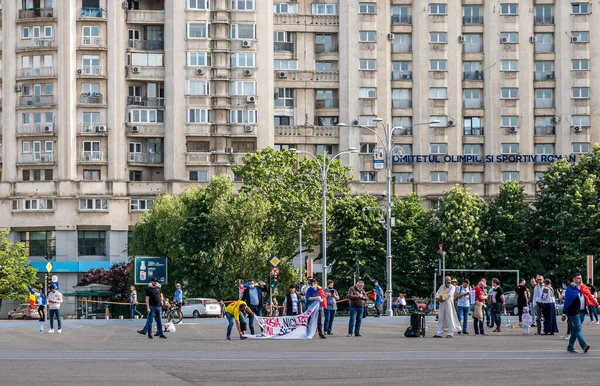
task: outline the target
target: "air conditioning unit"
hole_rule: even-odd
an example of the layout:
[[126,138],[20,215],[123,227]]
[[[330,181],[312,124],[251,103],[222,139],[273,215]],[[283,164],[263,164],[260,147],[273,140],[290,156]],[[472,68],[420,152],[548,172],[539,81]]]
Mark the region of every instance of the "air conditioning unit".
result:
[[577,133],[582,131],[583,130],[581,126],[571,126],[571,127],[575,133],[576,131]]
[[17,92],[21,92],[21,87],[20,85],[16,85],[14,89],[16,93]]
[[243,40],[241,44],[243,48],[250,48],[252,44],[252,42],[248,40]]
[[133,99],[134,103],[141,103],[142,101],[142,97],[140,96],[134,96]]
[[249,125],[245,125],[247,126],[244,126],[244,131],[247,132],[252,132],[253,130],[253,126]]
[[501,43],[508,43],[508,38],[506,37],[501,37]]
[[353,126],[358,126],[360,122],[358,119],[352,121]]
[[244,76],[249,76],[253,75],[253,70],[249,69],[245,69],[243,72]]
[[51,132],[53,131],[53,127],[52,124],[49,124],[45,126],[44,129],[45,132]]
[[225,149],[225,153],[230,154],[234,153],[233,152],[233,148],[231,147],[226,147]]
[[518,130],[518,128],[514,126],[512,126],[509,128],[509,132],[512,133],[516,133]]
[[287,75],[286,72],[282,71],[278,73],[279,78],[286,78]]
[[450,127],[454,127],[456,124],[457,123],[453,120],[452,119],[448,120],[448,126]]
[[122,3],[122,8],[124,9],[128,9],[128,2],[124,1]]
[[575,43],[578,42],[578,37],[574,36],[572,37],[571,38],[571,42]]
[[554,118],[556,123],[560,123],[561,121],[561,116],[557,116],[559,115],[555,116],[555,118]]
[[531,36],[529,40],[530,40],[530,43],[536,43],[537,41],[536,36]]
[[555,77],[554,74],[547,74],[546,77],[547,80],[554,80]]
[[203,68],[199,68],[197,69],[196,70],[196,74],[199,75],[204,75],[205,72]]
[[139,131],[139,127],[135,126],[132,126],[131,130],[133,134],[134,133],[138,133]]
[[247,96],[246,98],[246,102],[249,103],[255,103],[256,101],[256,97],[254,96]]
[[458,42],[460,43],[464,43],[465,41],[465,37],[463,36],[458,36]]
[[76,73],[78,74],[76,75],[81,75],[82,74],[82,70],[81,69],[77,69]]
[[387,35],[387,39],[389,40],[393,40],[394,38],[394,34],[392,33],[388,33]]
[[140,70],[139,67],[133,67],[132,70],[133,73],[139,73]]
[[97,126],[96,127],[96,131],[99,132],[107,132],[107,127],[104,125],[99,125]]

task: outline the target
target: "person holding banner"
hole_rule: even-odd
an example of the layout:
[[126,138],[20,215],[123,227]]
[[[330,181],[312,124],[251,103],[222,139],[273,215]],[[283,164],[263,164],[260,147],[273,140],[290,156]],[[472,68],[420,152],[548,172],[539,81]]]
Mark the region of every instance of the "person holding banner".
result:
[[228,305],[225,310],[225,316],[228,321],[226,340],[231,340],[231,332],[233,327],[234,321],[241,340],[247,339],[247,337],[243,336],[243,332],[241,326],[241,322],[244,322],[243,313],[246,312],[254,317],[254,314],[244,301],[240,300],[239,301],[235,301]]
[[243,294],[241,300],[247,305],[246,309],[250,309],[252,311],[249,316],[248,321],[250,332],[253,336],[255,334],[254,329],[254,316],[262,316],[263,292],[267,292],[267,286],[263,281],[259,281],[256,285],[254,280],[249,280],[248,285]]
[[308,283],[309,283],[309,287],[306,292],[306,296],[307,306],[310,307],[313,302],[318,302],[321,306],[318,310],[318,316],[317,327],[320,339],[327,339],[323,332],[322,313],[323,301],[326,307],[326,297],[324,293],[323,289],[318,286],[315,279],[310,279]]

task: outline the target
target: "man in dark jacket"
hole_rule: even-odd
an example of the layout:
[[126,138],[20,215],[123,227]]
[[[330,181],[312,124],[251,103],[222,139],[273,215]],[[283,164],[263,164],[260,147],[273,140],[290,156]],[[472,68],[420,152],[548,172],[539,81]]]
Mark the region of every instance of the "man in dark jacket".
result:
[[585,318],[586,310],[586,299],[580,289],[582,282],[581,274],[577,273],[572,276],[573,282],[566,288],[565,292],[564,311],[566,314],[571,327],[571,334],[568,346],[567,351],[574,353],[576,352],[574,346],[575,340],[578,340],[581,347],[586,354],[590,347],[585,340],[582,333],[582,323]]
[[300,297],[296,292],[296,288],[293,285],[289,287],[289,292],[286,296],[284,300],[282,305],[283,307],[284,315],[290,316],[294,315],[298,315],[302,313],[302,303]]
[[263,300],[262,293],[267,291],[267,286],[263,281],[259,281],[257,286],[254,280],[250,280],[247,287],[244,292],[242,296],[242,300],[247,304],[252,312],[249,316],[248,321],[250,332],[253,336],[255,334],[254,323],[255,315],[262,316],[262,308]]
[[349,288],[348,293],[348,297],[350,301],[350,315],[348,331],[348,337],[353,335],[357,337],[363,336],[360,333],[360,329],[365,306],[367,299],[367,295],[364,289],[364,281],[358,281],[357,284]]

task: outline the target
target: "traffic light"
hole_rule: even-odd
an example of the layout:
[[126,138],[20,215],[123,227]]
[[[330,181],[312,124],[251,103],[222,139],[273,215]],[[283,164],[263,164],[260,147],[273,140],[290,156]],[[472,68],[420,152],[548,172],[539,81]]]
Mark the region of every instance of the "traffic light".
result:
[[277,284],[277,276],[271,275],[269,277],[270,288],[275,288]]

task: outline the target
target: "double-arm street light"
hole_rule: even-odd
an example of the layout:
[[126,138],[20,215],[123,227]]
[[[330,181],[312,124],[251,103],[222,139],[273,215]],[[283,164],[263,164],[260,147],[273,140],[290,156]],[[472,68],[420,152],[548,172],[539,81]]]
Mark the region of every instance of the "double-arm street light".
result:
[[[377,131],[371,128],[364,126],[358,126],[375,134],[382,143],[385,156],[386,180],[386,263],[387,279],[386,300],[387,298],[386,316],[393,316],[392,305],[392,253],[391,242],[392,238],[391,209],[392,205],[391,200],[391,191],[393,154],[398,153],[402,153],[401,148],[396,147],[393,137],[395,130],[402,130],[416,126],[423,125],[437,124],[441,121],[435,120],[428,122],[419,123],[404,127],[398,126],[393,127],[389,124],[383,124],[383,119],[375,117],[374,121],[384,129],[385,139],[381,137]],[[347,126],[339,122],[338,126]]]
[[327,272],[328,268],[327,263],[327,223],[326,202],[327,182],[327,178],[329,167],[333,161],[336,158],[343,154],[354,153],[358,153],[358,149],[353,147],[339,152],[329,159],[325,156],[328,154],[324,152],[323,157],[318,157],[311,153],[306,151],[303,151],[292,148],[289,150],[298,154],[305,154],[312,157],[314,159],[319,163],[321,174],[322,196],[322,244],[321,248],[323,269],[323,288],[327,288]]

